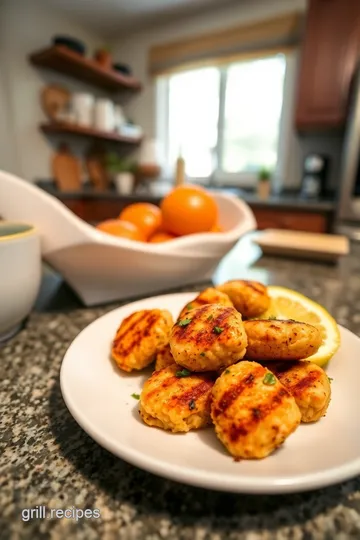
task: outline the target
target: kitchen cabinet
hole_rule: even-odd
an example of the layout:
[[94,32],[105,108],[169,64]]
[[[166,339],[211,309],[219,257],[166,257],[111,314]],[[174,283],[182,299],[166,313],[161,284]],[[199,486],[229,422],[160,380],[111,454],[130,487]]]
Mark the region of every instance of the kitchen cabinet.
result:
[[270,209],[250,205],[254,214],[259,230],[262,230],[270,228],[321,233],[326,233],[331,231],[333,216],[333,212],[320,212],[297,211],[286,209]]
[[[259,230],[271,228],[304,231],[322,233],[330,232],[332,227],[334,212],[322,210],[312,211],[304,209],[269,207],[263,204],[262,205],[249,203],[257,222]],[[98,198],[93,197],[64,195],[58,194],[58,198],[71,210],[82,219],[90,223],[96,223],[108,219],[118,217],[121,211],[129,204],[142,200],[135,196],[131,197],[113,196],[104,194]],[[152,198],[151,202],[155,204],[160,204],[160,198]]]
[[359,58],[360,44],[360,0],[309,0],[301,54],[296,112],[296,125],[299,131],[310,130],[319,130],[331,128],[340,128],[345,124],[350,85]]

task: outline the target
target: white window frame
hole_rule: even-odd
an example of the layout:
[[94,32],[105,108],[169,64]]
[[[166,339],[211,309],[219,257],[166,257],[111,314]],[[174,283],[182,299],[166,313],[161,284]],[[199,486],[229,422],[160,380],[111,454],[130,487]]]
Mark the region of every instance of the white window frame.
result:
[[[283,94],[283,103],[281,113],[277,153],[278,157],[276,167],[274,171],[273,180],[275,186],[282,184],[289,167],[287,156],[291,137],[294,102],[294,86],[296,74],[296,52],[291,52],[284,53],[286,60]],[[163,174],[166,179],[173,177],[175,164],[168,163],[167,158],[169,154],[168,150],[169,132],[169,76],[158,78],[156,82],[156,135],[159,146],[160,159],[163,169]],[[189,180],[209,186],[232,186],[242,188],[252,188],[256,186],[257,180],[257,173],[227,173],[217,167],[211,176],[201,178],[189,177]],[[220,74],[218,137],[217,147],[218,162],[222,163],[223,146],[224,116],[226,84],[226,73],[230,63],[219,67]]]

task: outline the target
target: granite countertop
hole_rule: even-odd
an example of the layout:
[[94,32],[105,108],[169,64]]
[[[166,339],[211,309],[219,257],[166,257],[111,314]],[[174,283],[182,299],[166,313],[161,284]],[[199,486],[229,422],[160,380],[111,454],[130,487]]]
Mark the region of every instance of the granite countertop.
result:
[[[114,305],[90,309],[76,309],[33,313],[22,331],[0,349],[1,418],[0,423],[0,538],[5,540],[22,538],[31,540],[50,539],[158,540],[165,538],[173,540],[271,540],[343,540],[360,538],[360,477],[332,487],[312,492],[282,496],[255,496],[220,493],[178,484],[142,471],[122,461],[100,447],[78,426],[69,413],[62,398],[59,383],[59,372],[61,361],[69,344],[82,329],[100,315],[112,309]],[[343,325],[360,335],[360,245],[353,245],[351,255],[335,266],[265,257],[259,259],[259,250],[244,239],[223,261],[214,277],[215,283],[239,276],[293,288],[323,303]],[[43,504],[50,508],[100,509],[100,519],[42,519],[22,520],[22,510],[36,507]]]

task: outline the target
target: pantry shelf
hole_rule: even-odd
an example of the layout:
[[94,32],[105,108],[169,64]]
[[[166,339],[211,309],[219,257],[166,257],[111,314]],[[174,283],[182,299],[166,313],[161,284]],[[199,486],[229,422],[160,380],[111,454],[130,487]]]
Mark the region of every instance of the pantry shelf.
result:
[[124,136],[120,134],[111,132],[106,132],[94,129],[66,123],[42,123],[39,127],[45,134],[64,134],[81,136],[96,139],[111,141],[124,144],[137,145],[141,144],[142,138],[140,137],[134,137]]
[[29,60],[33,65],[47,69],[70,76],[76,79],[110,91],[117,91],[121,90],[138,91],[142,88],[141,83],[134,77],[123,74],[113,69],[103,67],[92,60],[61,46],[53,46],[34,53],[29,56]]

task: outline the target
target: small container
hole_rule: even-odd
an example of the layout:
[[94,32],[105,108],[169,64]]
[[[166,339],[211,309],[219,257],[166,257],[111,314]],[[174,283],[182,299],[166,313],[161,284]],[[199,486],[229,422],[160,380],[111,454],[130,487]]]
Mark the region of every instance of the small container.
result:
[[72,110],[74,114],[74,122],[78,125],[84,127],[92,127],[93,123],[94,105],[94,96],[90,94],[86,93],[75,93],[72,97]]
[[122,107],[119,105],[115,105],[114,108],[114,113],[115,129],[116,131],[120,131],[122,126],[127,123]]
[[0,317],[0,342],[8,339],[20,329],[22,323],[29,314],[34,305],[40,288],[42,271],[41,262],[41,252],[40,233],[33,225],[22,222],[14,222],[0,221],[0,296],[1,300]]
[[257,186],[257,194],[259,198],[264,200],[268,198],[269,198],[271,191],[271,184],[270,180],[259,180]]
[[107,49],[100,49],[94,52],[94,59],[96,63],[97,63],[102,67],[106,69],[112,69],[112,57],[110,53]]
[[129,172],[123,172],[115,175],[114,180],[115,185],[118,193],[124,195],[128,195],[132,193],[134,188],[134,183],[135,179],[133,173]]
[[115,120],[114,105],[112,101],[108,99],[101,98],[96,100],[94,111],[94,127],[100,131],[111,132],[115,131]]

